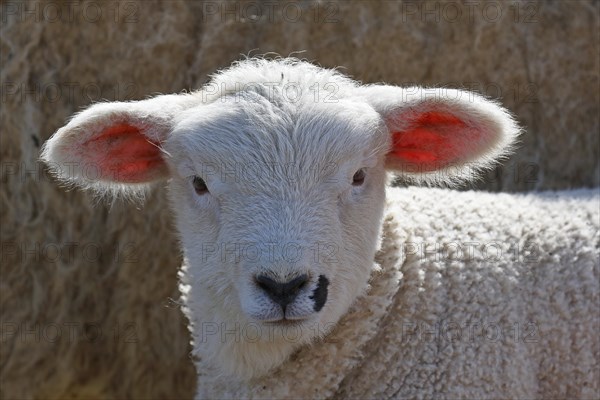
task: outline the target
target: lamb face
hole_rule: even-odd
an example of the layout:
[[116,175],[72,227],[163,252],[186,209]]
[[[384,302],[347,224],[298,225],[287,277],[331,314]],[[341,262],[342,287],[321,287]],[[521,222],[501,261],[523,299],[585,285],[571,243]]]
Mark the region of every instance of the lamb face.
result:
[[[197,347],[202,358],[216,358],[215,349],[222,353],[224,343],[231,353],[226,359],[235,360],[230,367],[238,373],[247,374],[236,366],[245,364],[233,355],[246,353],[246,346],[260,347],[263,354],[273,352],[271,359],[287,356],[291,350],[327,332],[347,310],[353,300],[366,286],[373,262],[383,208],[385,179],[384,160],[389,147],[389,138],[380,115],[364,102],[345,100],[329,104],[311,102],[287,104],[280,92],[273,100],[252,92],[186,111],[180,116],[165,146],[171,170],[170,194],[186,259],[188,293],[185,300],[194,326],[195,342],[208,344]],[[273,365],[248,364],[246,369],[254,374],[267,371]],[[194,179],[203,179],[207,190],[194,190]],[[242,339],[236,342],[236,334],[224,339],[223,333],[237,330]]]
[[[140,102],[97,104],[77,116],[46,143],[42,159],[51,164],[60,178],[100,190],[129,193],[150,182],[169,178],[169,193],[185,255],[181,288],[185,311],[190,319],[199,374],[213,369],[245,378],[260,376],[282,363],[296,348],[327,333],[367,285],[379,239],[387,170],[427,182],[448,182],[471,177],[474,170],[488,166],[508,150],[519,130],[503,108],[472,93],[445,89],[429,90],[378,85],[361,86],[337,73],[295,60],[247,60],[215,76],[211,85],[195,94],[162,96]],[[93,177],[84,173],[93,164]]]

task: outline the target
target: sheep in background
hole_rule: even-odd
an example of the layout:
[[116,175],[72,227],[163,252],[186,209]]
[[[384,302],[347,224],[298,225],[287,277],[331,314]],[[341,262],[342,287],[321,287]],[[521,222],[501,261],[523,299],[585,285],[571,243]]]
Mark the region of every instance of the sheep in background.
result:
[[[465,193],[428,189],[391,189],[385,206],[387,171],[421,182],[452,183],[467,179],[507,153],[518,134],[518,127],[501,107],[473,93],[448,89],[403,88],[381,85],[361,86],[338,73],[295,60],[269,61],[251,58],[217,74],[203,90],[190,94],[161,96],[140,102],[98,104],[79,114],[46,143],[43,156],[60,178],[104,193],[137,195],[152,182],[169,178],[169,193],[184,253],[181,280],[182,299],[194,341],[199,397],[429,397],[433,396],[500,397],[597,396],[598,320],[598,223],[595,193],[573,201],[576,210],[564,209],[565,200],[549,201],[535,197]],[[489,324],[518,331],[512,338],[504,333],[493,341],[488,336]],[[436,333],[450,323],[470,340]],[[540,251],[536,263],[522,261],[532,245]],[[489,259],[490,242],[504,257]],[[520,220],[536,214],[533,224]],[[422,336],[422,331],[434,334],[430,340]],[[505,258],[514,247],[515,259]]]

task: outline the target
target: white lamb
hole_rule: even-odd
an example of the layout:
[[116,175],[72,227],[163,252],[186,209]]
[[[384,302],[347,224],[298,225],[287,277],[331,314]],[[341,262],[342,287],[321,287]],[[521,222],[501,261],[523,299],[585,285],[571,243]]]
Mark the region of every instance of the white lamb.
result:
[[389,172],[425,183],[451,183],[471,178],[476,171],[489,166],[510,149],[520,129],[498,104],[461,90],[409,88],[380,85],[360,85],[337,72],[292,59],[275,60],[249,59],[215,75],[210,84],[196,93],[160,96],[143,101],[96,104],[77,115],[47,142],[42,156],[61,179],[108,193],[141,193],[150,182],[166,179],[184,253],[181,275],[182,303],[190,321],[198,376],[198,398],[318,398],[494,398],[599,397],[598,236],[598,194],[592,191],[538,195],[505,195],[418,188],[386,189]]

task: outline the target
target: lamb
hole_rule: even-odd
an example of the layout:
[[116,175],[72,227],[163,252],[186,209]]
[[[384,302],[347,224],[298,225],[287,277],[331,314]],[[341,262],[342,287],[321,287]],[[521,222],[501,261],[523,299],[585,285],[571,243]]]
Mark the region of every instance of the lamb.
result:
[[599,397],[598,378],[598,246],[599,237],[598,192],[593,190],[531,195],[490,194],[426,188],[386,188],[393,174],[424,184],[452,184],[470,179],[508,154],[520,133],[517,124],[501,106],[474,93],[451,89],[403,88],[378,84],[362,86],[342,74],[295,59],[254,59],[244,60],[216,74],[205,88],[189,94],[163,95],[142,101],[95,104],[75,117],[45,144],[42,155],[60,180],[88,188],[103,195],[141,196],[152,183],[168,180],[168,191],[184,255],[180,284],[182,308],[189,319],[198,376],[197,398],[390,398]]

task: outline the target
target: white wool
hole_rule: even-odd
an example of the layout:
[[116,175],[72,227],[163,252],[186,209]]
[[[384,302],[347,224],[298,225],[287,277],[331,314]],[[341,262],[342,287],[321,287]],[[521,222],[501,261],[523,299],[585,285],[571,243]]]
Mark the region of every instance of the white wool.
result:
[[[382,85],[361,86],[337,72],[292,59],[275,60],[249,59],[218,73],[204,89],[191,94],[162,96],[138,102],[97,104],[79,114],[46,143],[42,157],[61,179],[106,193],[136,193],[154,180],[169,179],[169,194],[184,254],[181,276],[182,303],[191,325],[200,397],[318,397],[411,396],[412,378],[405,376],[406,387],[394,380],[405,365],[392,360],[393,350],[381,351],[388,342],[382,339],[366,343],[394,323],[393,303],[417,313],[409,316],[431,322],[453,317],[457,323],[472,321],[473,317],[460,311],[466,301],[459,296],[477,284],[478,275],[470,272],[486,268],[524,292],[501,291],[498,298],[484,298],[495,306],[480,305],[492,314],[474,320],[519,321],[525,309],[512,305],[518,299],[536,304],[535,278],[519,283],[530,274],[518,260],[509,262],[430,260],[431,252],[407,252],[407,258],[396,253],[415,237],[488,240],[491,231],[477,232],[486,217],[493,220],[503,247],[508,240],[527,241],[518,235],[529,229],[518,213],[499,214],[492,203],[509,204],[518,212],[526,201],[504,196],[461,194],[443,191],[411,191],[392,196],[387,223],[382,227],[388,171],[420,182],[450,184],[474,178],[477,173],[508,153],[520,131],[506,110],[491,101],[463,90],[404,88]],[[467,361],[479,359],[488,350],[474,346],[461,348],[457,370],[486,371],[491,377],[462,381],[448,372],[432,380],[415,380],[425,397],[457,388],[456,395],[537,395],[543,381],[538,375],[495,373],[507,367]],[[431,371],[442,371],[452,360],[437,343],[438,353],[407,353],[402,356],[419,358]],[[281,307],[281,293],[268,291],[260,282],[289,283],[302,277],[302,286],[295,286],[293,299]],[[383,369],[378,380],[355,385],[364,375],[353,368],[372,361]],[[512,352],[502,344],[498,346],[499,361],[523,367],[525,352]],[[416,300],[449,284],[458,297],[425,297],[423,305]],[[572,253],[578,268],[598,268],[579,253]],[[598,287],[593,285],[578,307],[589,307]],[[560,254],[567,250],[545,237],[543,242]],[[481,224],[466,224],[470,211],[481,217]],[[86,175],[84,167],[91,164],[101,172],[96,176]],[[340,340],[331,347],[320,340],[338,335]],[[582,247],[589,249],[590,233],[581,236]],[[393,344],[402,337],[396,330],[389,335]],[[548,362],[541,356],[535,359],[544,371]],[[381,267],[373,261],[378,248]],[[586,366],[581,376],[590,377]],[[399,226],[388,221],[397,217]],[[390,392],[389,385],[400,386]]]
[[600,193],[597,189],[510,195],[421,188],[388,188],[382,245],[376,257],[368,292],[358,298],[328,337],[312,346],[302,348],[270,375],[248,383],[201,372],[198,398],[435,398],[598,398],[600,387],[597,373],[600,348],[597,332],[600,325],[599,300]]

